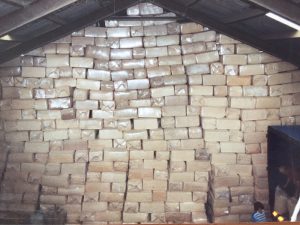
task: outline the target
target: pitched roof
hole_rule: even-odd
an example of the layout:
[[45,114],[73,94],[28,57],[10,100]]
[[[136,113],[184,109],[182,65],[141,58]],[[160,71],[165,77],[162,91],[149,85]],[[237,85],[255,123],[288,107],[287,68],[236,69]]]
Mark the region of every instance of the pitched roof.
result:
[[[150,2],[160,6],[166,10],[176,13],[179,19],[183,18],[197,22],[241,41],[299,66],[300,64],[300,33],[291,28],[273,20],[265,16],[266,12],[273,12],[296,23],[300,24],[300,0],[212,0],[151,0]],[[95,23],[101,24],[104,20],[113,16],[126,20],[124,10],[138,3],[146,2],[142,0],[28,0],[2,0],[0,3],[0,34],[3,38],[0,38],[0,64],[27,52],[63,37],[73,32]],[[11,40],[2,40],[6,37]]]

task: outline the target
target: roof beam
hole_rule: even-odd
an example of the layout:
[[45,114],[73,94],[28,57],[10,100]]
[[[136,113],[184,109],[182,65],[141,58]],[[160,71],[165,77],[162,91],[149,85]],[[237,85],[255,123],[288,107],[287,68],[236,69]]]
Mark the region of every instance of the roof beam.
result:
[[78,1],[78,0],[41,0],[34,3],[27,7],[17,10],[6,16],[0,19],[0,35],[4,35],[20,27],[33,21],[43,17],[59,9]]
[[195,0],[185,5],[187,7],[185,8],[190,8],[191,7],[200,1],[201,0]]
[[294,22],[298,24],[300,24],[300,18],[299,7],[298,7],[294,4],[293,4],[288,1],[284,0],[246,0],[249,2],[253,3],[270,11],[281,16]]
[[291,32],[287,32],[275,33],[265,34],[259,37],[262,39],[264,40],[268,40],[285,39],[289,39],[300,38],[300,31],[293,31]]
[[[63,19],[58,16],[53,14],[48,14],[50,15],[45,16],[46,19],[50,21],[60,25],[64,25],[68,23]],[[15,6],[19,8],[23,8],[25,6],[21,3],[23,2],[17,2],[10,0],[0,0],[6,2],[8,4]]]
[[141,16],[113,16],[106,19],[110,20],[127,21],[147,21],[151,20],[158,21],[166,21],[182,19],[180,16],[180,18],[175,16]]
[[0,0],[9,4],[11,4],[17,6],[24,7],[31,4],[35,1],[37,0]]
[[53,15],[47,15],[45,18],[48,20],[60,25],[66,25],[67,23],[66,21],[58,16],[51,14]]
[[246,32],[230,24],[225,24],[210,17],[202,13],[198,13],[194,8],[192,8],[183,13],[184,6],[180,4],[176,3],[171,0],[158,0],[154,3],[161,7],[165,8],[174,13],[181,16],[211,28],[221,33],[223,33],[233,38],[271,54],[300,66],[300,58],[297,52],[289,49],[278,46],[273,43],[264,41],[252,35],[248,32]]
[[264,10],[258,9],[249,9],[242,13],[234,15],[224,19],[223,21],[225,24],[229,24],[239,22],[250,19],[260,16],[264,15],[266,12]]
[[82,16],[81,18],[71,21],[67,24],[45,33],[34,38],[30,40],[26,41],[15,47],[9,49],[5,51],[0,53],[0,64],[16,57],[20,55],[28,52],[42,46],[66,36],[77,30],[83,29],[85,27],[93,24],[100,20],[102,20],[138,3],[138,0],[115,0],[109,5],[103,8],[98,9],[86,16]]

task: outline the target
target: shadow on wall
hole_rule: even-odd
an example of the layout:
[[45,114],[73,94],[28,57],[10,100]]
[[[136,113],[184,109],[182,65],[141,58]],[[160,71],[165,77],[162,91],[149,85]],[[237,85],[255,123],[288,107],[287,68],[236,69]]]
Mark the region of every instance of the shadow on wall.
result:
[[0,218],[0,224],[16,224],[20,225],[23,224],[42,225],[51,224],[60,225],[64,225],[66,221],[67,214],[65,210],[61,208],[52,208],[46,211],[40,210],[36,210],[33,214],[17,212],[19,213],[10,213],[10,216],[6,213],[5,217]]

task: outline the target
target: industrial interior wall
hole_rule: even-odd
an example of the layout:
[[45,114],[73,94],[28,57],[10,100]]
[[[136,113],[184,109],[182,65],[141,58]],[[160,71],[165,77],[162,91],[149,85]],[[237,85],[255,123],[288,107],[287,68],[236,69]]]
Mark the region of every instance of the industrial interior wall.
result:
[[[163,223],[180,222],[197,223],[206,222],[209,217],[213,222],[238,221],[249,221],[253,209],[252,204],[255,200],[268,204],[266,160],[267,147],[266,136],[267,125],[300,124],[300,73],[295,66],[195,23],[178,23],[171,21],[106,21],[106,27],[88,27],[62,39],[22,56],[20,67],[1,67],[1,74],[21,73],[19,77],[1,77],[1,151],[0,155],[1,167],[0,211],[5,212],[48,210],[54,207],[64,209],[67,213],[67,224],[130,223]],[[143,10],[143,4],[129,9],[128,14],[140,14],[147,8],[162,14],[162,9],[148,4]]]

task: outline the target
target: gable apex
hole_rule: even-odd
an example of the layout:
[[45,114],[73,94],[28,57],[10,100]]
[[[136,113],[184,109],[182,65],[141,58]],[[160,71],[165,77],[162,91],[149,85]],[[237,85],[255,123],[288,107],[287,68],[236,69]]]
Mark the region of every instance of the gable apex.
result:
[[[88,0],[86,1],[75,1],[76,3],[65,6],[58,7],[57,11],[51,12],[51,16],[46,14],[39,19],[52,20],[57,25],[54,29],[50,27],[35,31],[30,31],[31,24],[24,24],[28,27],[20,27],[28,33],[25,38],[15,43],[2,41],[2,45],[0,45],[0,63],[2,63],[64,37],[75,31],[79,30],[96,23],[103,24],[103,21],[114,16],[124,15],[125,10],[127,12],[124,21],[128,18],[147,20],[144,18],[159,17],[165,17],[166,21],[176,15],[180,18],[197,23],[258,49],[296,65],[300,65],[300,42],[297,38],[299,35],[292,30],[267,18],[264,14],[270,10],[279,13],[277,5],[268,2],[263,4],[258,0],[248,1],[244,0],[232,1],[218,1],[214,0],[206,1],[178,0],[155,0],[149,1],[139,0],[126,0],[104,1]],[[286,7],[290,7],[288,1],[285,1]],[[12,33],[18,35],[18,29]],[[32,23],[38,22],[41,20],[35,20]],[[281,13],[288,13],[286,10]],[[70,14],[75,15],[70,18]]]

